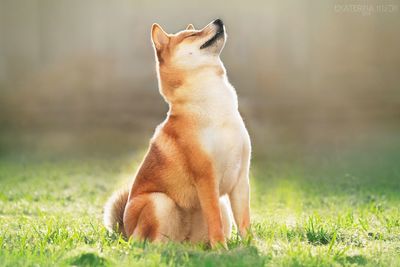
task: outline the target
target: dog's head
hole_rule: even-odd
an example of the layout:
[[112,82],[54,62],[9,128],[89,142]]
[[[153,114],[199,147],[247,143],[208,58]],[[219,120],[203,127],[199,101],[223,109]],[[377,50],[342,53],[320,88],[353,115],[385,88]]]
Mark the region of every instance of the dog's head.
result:
[[219,55],[224,46],[226,38],[225,28],[223,23],[220,19],[216,19],[200,30],[196,30],[191,23],[186,29],[175,34],[168,34],[157,24],[153,24],[151,32],[151,36],[158,61],[161,67],[163,65],[177,69],[194,69],[206,66],[218,65],[220,61],[219,59]]

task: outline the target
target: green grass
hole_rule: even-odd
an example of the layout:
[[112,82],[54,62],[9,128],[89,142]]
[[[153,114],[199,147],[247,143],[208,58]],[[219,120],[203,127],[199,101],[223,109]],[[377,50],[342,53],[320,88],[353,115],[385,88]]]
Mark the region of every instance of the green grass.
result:
[[356,265],[377,266],[400,266],[400,155],[398,146],[388,146],[382,149],[360,150],[355,153],[344,153],[327,156],[314,154],[306,159],[277,161],[255,156],[252,171],[252,236],[247,240],[240,240],[235,233],[228,243],[229,251],[213,251],[203,244],[198,245],[182,244],[153,244],[146,242],[127,242],[118,236],[107,233],[102,224],[102,206],[112,191],[127,182],[133,173],[140,157],[129,155],[111,159],[102,157],[70,159],[5,156],[0,157],[0,266],[226,266],[352,266]]

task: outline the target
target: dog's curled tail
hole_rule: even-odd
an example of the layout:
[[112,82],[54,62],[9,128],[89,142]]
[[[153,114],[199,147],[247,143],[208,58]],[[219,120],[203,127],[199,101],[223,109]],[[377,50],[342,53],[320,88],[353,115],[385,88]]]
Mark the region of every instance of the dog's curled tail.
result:
[[108,200],[105,205],[104,210],[104,224],[107,229],[111,232],[115,232],[120,233],[124,236],[126,236],[125,234],[123,222],[124,211],[128,200],[129,192],[130,191],[126,188],[120,190],[115,192]]

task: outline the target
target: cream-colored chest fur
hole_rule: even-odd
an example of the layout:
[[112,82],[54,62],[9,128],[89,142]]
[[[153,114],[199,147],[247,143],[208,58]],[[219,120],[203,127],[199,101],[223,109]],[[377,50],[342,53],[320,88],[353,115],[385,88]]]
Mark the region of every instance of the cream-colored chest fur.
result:
[[243,154],[250,150],[250,140],[242,118],[239,113],[236,93],[225,77],[218,77],[214,79],[209,78],[202,82],[208,84],[207,91],[202,91],[200,94],[202,112],[200,118],[199,138],[205,152],[210,156],[214,166],[219,186],[220,194],[223,195],[230,192],[237,181],[243,164],[243,160],[249,156]]
[[219,119],[203,128],[200,133],[200,137],[203,148],[210,156],[215,169],[221,195],[228,193],[237,182],[244,158],[245,148],[249,143],[248,139],[248,135],[243,122],[238,112],[237,112],[229,117],[224,119]]
[[[237,182],[243,163],[248,160],[249,156],[244,153],[250,153],[250,139],[241,116],[238,110],[237,96],[235,90],[228,81],[226,75],[215,75],[215,71],[206,71],[197,75],[186,81],[186,87],[176,92],[173,99],[177,102],[183,98],[184,106],[179,109],[184,111],[185,115],[193,118],[196,123],[196,132],[203,150],[207,153],[213,163],[221,196],[222,195],[229,193]],[[174,106],[171,111],[174,112]]]

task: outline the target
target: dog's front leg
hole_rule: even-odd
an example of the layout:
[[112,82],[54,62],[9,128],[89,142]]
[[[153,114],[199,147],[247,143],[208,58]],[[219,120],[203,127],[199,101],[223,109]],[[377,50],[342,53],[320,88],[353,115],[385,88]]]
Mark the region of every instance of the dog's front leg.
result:
[[233,189],[229,194],[229,197],[235,222],[239,232],[243,239],[249,234],[250,222],[250,191],[249,178],[250,156],[250,145],[246,145],[244,149],[241,169],[240,172],[237,183]]
[[219,192],[215,176],[211,175],[206,177],[199,177],[196,182],[196,187],[203,215],[206,220],[208,227],[208,234],[210,243],[213,248],[218,247],[216,246],[221,245],[225,248],[227,248],[223,228],[220,208],[219,201]]
[[246,238],[249,233],[250,221],[250,216],[249,193],[250,189],[249,186],[249,182],[247,177],[240,177],[238,183],[229,195],[230,200],[233,214],[237,228],[242,238]]

